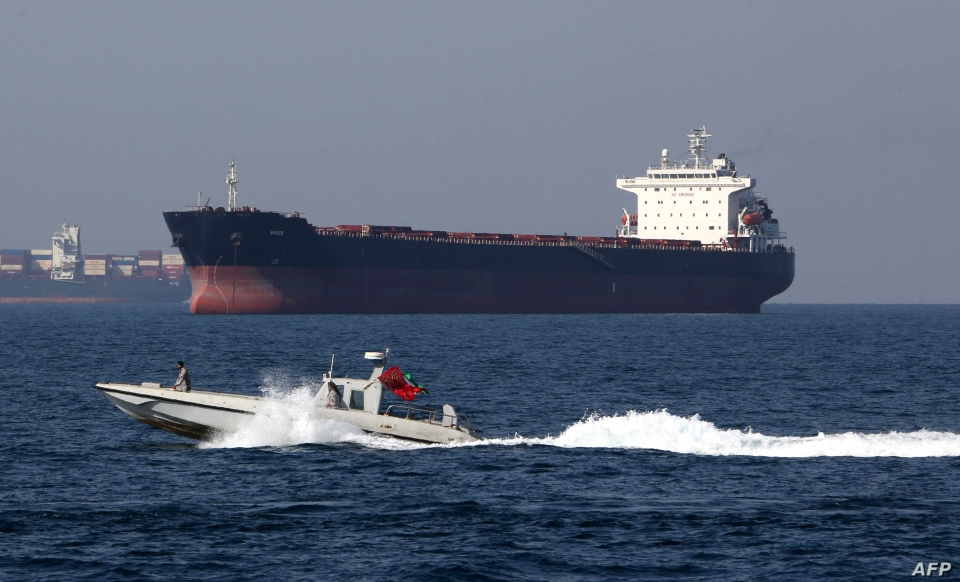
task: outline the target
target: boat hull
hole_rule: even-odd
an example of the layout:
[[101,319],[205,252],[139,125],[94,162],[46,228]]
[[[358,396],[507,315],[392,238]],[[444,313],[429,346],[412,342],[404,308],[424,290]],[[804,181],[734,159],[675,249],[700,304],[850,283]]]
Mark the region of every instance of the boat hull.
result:
[[[114,383],[100,383],[95,386],[106,399],[128,415],[152,427],[196,440],[209,441],[238,431],[259,412],[263,401],[260,397],[204,391],[180,392],[157,387]],[[402,439],[428,443],[459,443],[479,440],[466,430],[358,410],[334,409],[317,406],[314,412],[316,417],[351,424],[366,432],[382,434]]]

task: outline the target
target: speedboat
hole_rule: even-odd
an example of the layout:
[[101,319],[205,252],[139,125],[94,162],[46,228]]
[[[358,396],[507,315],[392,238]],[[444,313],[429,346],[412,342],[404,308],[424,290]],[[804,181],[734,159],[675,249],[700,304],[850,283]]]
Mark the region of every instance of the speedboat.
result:
[[[385,376],[386,352],[366,352],[364,358],[373,362],[374,370],[369,379],[335,378],[331,373],[323,375],[323,385],[314,397],[315,417],[348,423],[367,432],[427,443],[460,443],[480,440],[466,417],[457,413],[452,405],[446,404],[440,409],[428,409],[406,404],[394,404],[381,411],[381,403],[385,385],[408,401],[414,397],[407,384],[405,393],[397,390],[394,383],[401,375],[396,367],[386,370],[391,377]],[[105,398],[131,417],[156,428],[197,440],[213,440],[219,436],[236,432],[265,405],[263,397],[228,393],[193,390],[188,392],[176,391],[159,383],[144,382],[139,384],[105,382],[94,385]],[[331,398],[332,383],[339,393]]]

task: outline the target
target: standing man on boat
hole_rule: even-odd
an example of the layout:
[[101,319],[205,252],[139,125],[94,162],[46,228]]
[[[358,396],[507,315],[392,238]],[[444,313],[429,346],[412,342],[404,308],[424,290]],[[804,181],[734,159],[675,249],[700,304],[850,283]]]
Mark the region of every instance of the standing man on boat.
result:
[[191,392],[191,382],[189,372],[185,369],[183,361],[178,361],[177,365],[179,372],[177,380],[172,389],[178,391]]

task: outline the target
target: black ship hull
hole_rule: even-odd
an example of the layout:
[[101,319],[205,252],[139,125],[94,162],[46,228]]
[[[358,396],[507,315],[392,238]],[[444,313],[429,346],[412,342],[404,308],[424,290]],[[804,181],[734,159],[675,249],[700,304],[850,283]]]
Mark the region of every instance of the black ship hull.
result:
[[567,236],[551,242],[440,237],[349,232],[316,229],[303,218],[275,213],[238,211],[234,212],[170,212],[163,215],[185,262],[192,283],[191,312],[198,313],[755,313],[763,302],[787,289],[795,276],[793,252],[757,252],[631,244],[621,238],[608,244],[586,244]]

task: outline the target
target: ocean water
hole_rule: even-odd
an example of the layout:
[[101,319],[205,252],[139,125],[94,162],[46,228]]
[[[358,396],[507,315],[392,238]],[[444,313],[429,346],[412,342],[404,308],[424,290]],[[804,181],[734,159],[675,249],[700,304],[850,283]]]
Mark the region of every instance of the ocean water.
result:
[[[951,562],[960,577],[960,306],[767,306],[761,315],[440,316],[190,316],[183,305],[0,305],[0,389],[0,578],[39,580],[746,580],[885,579],[910,577],[918,562]],[[424,446],[372,435],[312,417],[309,399],[336,352],[335,373],[364,378],[371,371],[361,352],[382,348],[431,391],[417,401],[424,405],[454,404],[488,440],[466,446]],[[139,424],[108,403],[92,386],[97,380],[173,381],[178,359],[186,362],[196,388],[266,395],[270,416],[255,418],[240,432],[203,445]]]

